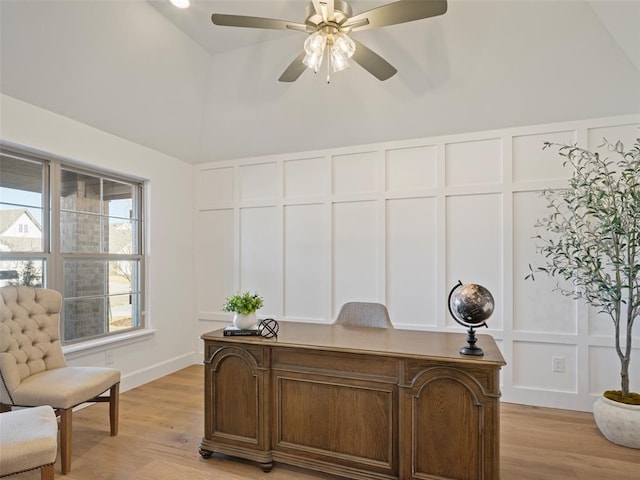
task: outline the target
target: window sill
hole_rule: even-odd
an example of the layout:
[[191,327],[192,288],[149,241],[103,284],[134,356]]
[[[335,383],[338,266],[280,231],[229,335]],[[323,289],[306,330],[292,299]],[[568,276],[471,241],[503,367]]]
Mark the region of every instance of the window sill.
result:
[[67,360],[101,352],[114,348],[137,343],[144,341],[156,333],[157,329],[142,329],[124,333],[119,335],[115,335],[87,341],[62,347],[64,355]]

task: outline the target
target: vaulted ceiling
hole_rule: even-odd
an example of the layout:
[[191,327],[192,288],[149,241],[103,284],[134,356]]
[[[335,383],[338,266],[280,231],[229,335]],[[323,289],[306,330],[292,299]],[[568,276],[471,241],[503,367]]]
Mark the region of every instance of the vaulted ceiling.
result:
[[[54,0],[42,1],[0,0],[0,92],[194,164],[210,161],[377,142],[640,112],[640,1],[601,1],[449,0],[449,10],[444,16],[352,34],[395,66],[399,73],[382,83],[357,65],[333,76],[328,86],[323,75],[306,72],[293,84],[277,82],[281,73],[301,50],[305,35],[297,32],[218,27],[210,22],[211,13],[227,13],[304,21],[305,0],[224,1],[192,0],[190,9],[178,10],[166,0]],[[389,1],[355,0],[350,2],[356,14]]]

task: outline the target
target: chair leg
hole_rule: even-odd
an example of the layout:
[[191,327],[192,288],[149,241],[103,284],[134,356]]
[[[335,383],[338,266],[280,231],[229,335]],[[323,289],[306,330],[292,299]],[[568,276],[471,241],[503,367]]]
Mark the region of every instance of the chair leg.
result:
[[110,430],[111,436],[115,436],[118,434],[119,414],[119,383],[114,384],[110,389],[109,402]]
[[54,480],[54,466],[53,464],[41,468],[40,470],[41,474],[41,480]]
[[60,446],[61,468],[61,472],[64,476],[69,472],[71,467],[72,433],[72,408],[60,410]]

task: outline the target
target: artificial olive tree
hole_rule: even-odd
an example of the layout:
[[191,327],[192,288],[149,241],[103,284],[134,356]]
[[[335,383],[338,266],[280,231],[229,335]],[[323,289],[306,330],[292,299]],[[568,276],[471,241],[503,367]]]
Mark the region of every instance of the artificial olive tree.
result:
[[544,256],[544,265],[533,268],[527,277],[534,279],[534,272],[542,272],[569,283],[556,287],[562,294],[582,299],[611,318],[615,331],[615,349],[620,360],[621,392],[609,391],[604,394],[609,398],[627,403],[638,403],[640,396],[629,391],[629,368],[632,349],[632,330],[634,322],[640,314],[640,139],[626,152],[621,142],[611,143],[605,140],[595,153],[572,145],[546,142],[544,148],[557,148],[560,156],[564,158],[564,164],[572,169],[568,187],[560,190],[547,190],[543,194],[547,202],[549,214],[536,222],[537,233],[535,237],[538,251]]

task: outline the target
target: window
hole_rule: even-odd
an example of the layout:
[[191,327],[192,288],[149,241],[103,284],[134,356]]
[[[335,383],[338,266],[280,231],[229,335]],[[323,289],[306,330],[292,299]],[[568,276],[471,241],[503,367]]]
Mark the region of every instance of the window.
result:
[[58,159],[38,157],[4,146],[0,152],[0,285],[15,284],[42,286],[60,291],[63,296],[61,335],[65,344],[144,327],[143,308],[144,300],[143,211],[142,204],[144,185],[139,181],[84,167],[78,167]]

